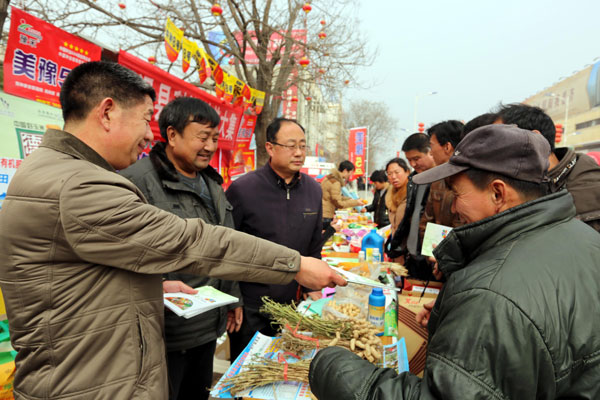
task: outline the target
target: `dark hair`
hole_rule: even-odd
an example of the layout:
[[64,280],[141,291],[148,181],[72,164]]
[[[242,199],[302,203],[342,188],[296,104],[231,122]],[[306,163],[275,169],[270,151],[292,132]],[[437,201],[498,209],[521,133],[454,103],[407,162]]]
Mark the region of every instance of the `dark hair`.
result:
[[427,153],[430,151],[430,147],[429,136],[423,133],[415,133],[407,137],[402,146],[402,151],[406,152],[412,150],[417,150],[422,153]]
[[404,159],[400,158],[394,158],[387,162],[385,169],[387,172],[388,167],[392,164],[398,164],[405,172],[409,172],[410,169],[407,163]]
[[468,177],[475,187],[481,190],[485,189],[489,183],[496,179],[502,180],[503,181],[517,191],[525,201],[532,200],[544,196],[548,193],[548,185],[545,183],[538,183],[519,180],[496,173],[474,168],[470,168],[465,171],[466,176]]
[[348,160],[345,160],[339,164],[338,171],[342,172],[346,170],[347,171],[354,171],[355,169],[355,167],[353,163]]
[[541,108],[524,104],[516,103],[515,104],[501,105],[497,113],[499,119],[501,119],[504,124],[516,124],[519,128],[529,130],[536,130],[540,132],[548,142],[550,145],[552,153],[554,152],[555,146],[555,141],[556,129],[553,121]]
[[96,61],[81,64],[71,71],[63,83],[60,94],[63,118],[65,122],[72,120],[78,121],[84,119],[91,110],[105,98],[110,97],[122,106],[127,107],[142,102],[145,96],[149,96],[154,102],[156,98],[155,92],[151,85],[142,79],[138,74],[123,66],[113,62]]
[[464,125],[463,123],[457,120],[448,120],[436,124],[431,127],[426,131],[430,138],[434,134],[440,145],[444,145],[449,142],[454,149],[461,139],[461,135]]
[[469,121],[464,125],[462,134],[461,135],[461,140],[469,133],[474,130],[480,127],[493,124],[498,118],[498,115],[495,113],[486,113],[476,117]]
[[220,122],[220,118],[216,111],[209,105],[205,102],[199,99],[191,97],[180,97],[171,101],[164,107],[160,113],[158,124],[160,129],[161,136],[168,142],[167,131],[168,127],[172,126],[178,134],[182,134],[185,128],[189,123],[194,122],[202,124],[207,124],[212,128],[217,127]]
[[381,170],[376,170],[371,174],[370,179],[373,182],[378,182],[383,183],[388,181],[385,171]]
[[297,124],[302,130],[305,134],[305,129],[295,119],[291,119],[280,117],[274,119],[268,126],[266,130],[266,141],[272,143],[278,141],[276,136],[280,129],[282,124],[287,122]]

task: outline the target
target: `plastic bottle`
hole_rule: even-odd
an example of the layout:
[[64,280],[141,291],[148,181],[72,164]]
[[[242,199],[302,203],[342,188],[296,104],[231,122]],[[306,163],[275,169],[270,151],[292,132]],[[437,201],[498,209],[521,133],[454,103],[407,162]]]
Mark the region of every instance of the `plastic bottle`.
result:
[[366,260],[365,256],[365,252],[361,250],[361,251],[358,252],[358,261],[360,262],[364,262]]
[[369,249],[373,249],[375,248],[379,250],[379,254],[382,255],[383,253],[384,239],[378,234],[376,229],[372,229],[369,233],[362,238],[361,248],[365,253],[367,261],[372,261],[372,250],[366,250]]
[[369,322],[375,326],[380,333],[382,333],[384,329],[385,300],[385,296],[381,288],[373,288],[371,293],[369,297],[368,308],[368,318]]
[[372,251],[372,262],[375,263],[380,263],[381,261],[381,256],[380,252],[378,248],[373,248]]

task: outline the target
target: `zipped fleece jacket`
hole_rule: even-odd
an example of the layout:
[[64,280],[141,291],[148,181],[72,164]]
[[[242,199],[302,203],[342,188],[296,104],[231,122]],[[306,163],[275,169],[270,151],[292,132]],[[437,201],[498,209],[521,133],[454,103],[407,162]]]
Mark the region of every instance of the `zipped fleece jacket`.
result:
[[219,278],[288,284],[299,270],[300,258],[298,252],[227,228],[205,224],[201,219],[184,219],[150,205],[135,185],[115,172],[108,162],[76,137],[64,131],[49,130],[44,136],[40,148],[25,159],[13,177],[0,213],[0,284],[7,308],[12,344],[17,351],[14,390],[15,399],[166,399],[168,395],[163,325],[163,299],[161,274],[177,271]]
[[[232,207],[225,197],[222,187],[223,179],[210,165],[199,173],[207,184],[217,215],[213,217],[204,201],[199,194],[180,180],[176,170],[166,154],[164,142],[159,142],[153,147],[148,156],[119,173],[134,183],[142,192],[149,203],[183,218],[200,218],[207,223],[234,228],[232,213]],[[220,307],[189,319],[180,317],[165,308],[165,330],[167,351],[177,351],[190,349],[214,341],[226,331],[227,311],[241,306],[241,302],[224,307]],[[194,288],[201,286],[210,286],[241,299],[241,294],[238,282],[176,272],[171,272],[162,276],[168,280],[179,280]]]
[[[318,183],[308,175],[300,173],[288,184],[274,172],[269,163],[262,167],[239,178],[231,184],[225,194],[233,207],[233,215],[236,229],[249,234],[295,249],[303,256],[321,258],[322,242],[321,238],[322,226],[321,189]],[[286,285],[240,282],[244,305],[257,310],[262,305],[261,296],[268,296],[279,303],[289,303],[295,300],[298,293],[298,283],[294,281]]]
[[470,399],[600,399],[600,249],[600,234],[576,219],[571,195],[562,191],[509,209],[489,218],[454,229],[433,252],[448,279],[435,303],[428,325],[429,333],[428,353],[423,379],[408,373],[396,374],[392,369],[380,369],[341,348],[328,348],[319,352],[311,364],[309,377],[312,392],[320,399]]

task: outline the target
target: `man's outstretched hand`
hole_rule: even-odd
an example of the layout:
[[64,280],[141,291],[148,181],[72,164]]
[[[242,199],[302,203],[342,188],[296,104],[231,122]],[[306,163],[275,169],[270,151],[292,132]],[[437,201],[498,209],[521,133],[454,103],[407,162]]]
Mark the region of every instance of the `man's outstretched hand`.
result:
[[347,284],[346,280],[329,267],[327,263],[318,259],[310,257],[301,257],[301,263],[300,270],[296,275],[295,279],[301,285],[314,290],[319,290],[325,287],[346,286]]

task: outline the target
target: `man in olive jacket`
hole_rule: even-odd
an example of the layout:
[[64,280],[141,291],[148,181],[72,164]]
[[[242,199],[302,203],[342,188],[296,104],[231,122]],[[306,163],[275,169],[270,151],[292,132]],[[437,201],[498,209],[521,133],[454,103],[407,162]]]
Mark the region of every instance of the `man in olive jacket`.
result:
[[[218,144],[220,118],[214,109],[202,100],[189,97],[180,97],[170,102],[162,109],[159,119],[159,128],[165,143],[159,142],[152,149],[149,156],[120,172],[141,190],[149,203],[184,218],[199,218],[210,224],[234,228],[232,209],[221,186],[223,179],[209,164]],[[165,309],[165,329],[167,352],[167,366],[169,377],[169,396],[170,400],[185,399],[207,400],[213,376],[213,359],[217,340],[226,330],[233,331],[240,328],[242,320],[241,302],[209,311],[189,319],[181,317]],[[237,282],[174,272],[164,275],[163,288],[165,292],[181,291],[193,293],[190,289],[202,286],[210,286],[241,299],[241,292]]]
[[397,374],[391,369],[379,369],[342,348],[328,348],[319,352],[310,365],[310,389],[321,399],[554,399],[561,398],[600,399],[600,287],[600,235],[587,225],[575,219],[575,208],[570,194],[565,190],[544,196],[550,146],[541,135],[509,125],[488,125],[472,131],[459,144],[449,162],[415,176],[415,181],[420,184],[446,178],[455,195],[454,208],[468,224],[453,230],[433,252],[447,280],[428,318],[429,339],[426,365],[422,379],[408,373]]
[[164,399],[168,396],[163,325],[163,295],[161,274],[177,271],[220,278],[287,284],[294,278],[302,284],[316,289],[332,282],[338,276],[321,261],[302,257],[295,251],[224,227],[207,225],[200,219],[184,219],[150,205],[133,183],[115,173],[115,169],[124,169],[134,162],[153,136],[149,124],[153,114],[154,89],[137,74],[118,64],[106,62],[89,62],[74,68],[62,84],[60,99],[65,122],[64,131],[50,130],[45,133],[41,146],[24,160],[11,181],[0,214],[0,284],[6,305],[12,344],[17,351],[14,384],[14,399]]

